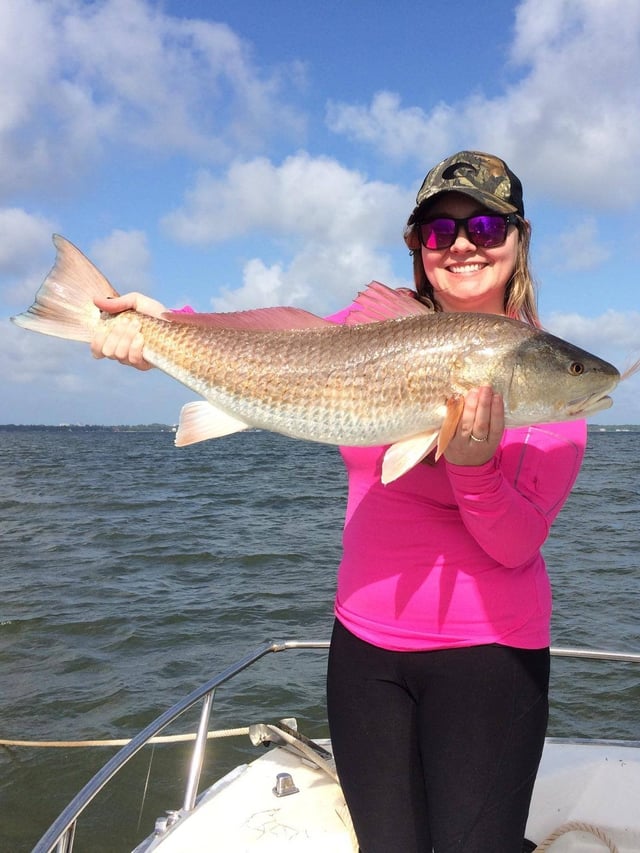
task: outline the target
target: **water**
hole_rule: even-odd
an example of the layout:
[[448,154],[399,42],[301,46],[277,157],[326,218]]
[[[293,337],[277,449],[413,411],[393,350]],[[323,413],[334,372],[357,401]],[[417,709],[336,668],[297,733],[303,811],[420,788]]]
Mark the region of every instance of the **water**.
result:
[[[0,430],[0,553],[4,588],[0,608],[0,739],[71,740],[129,737],[179,698],[268,638],[325,639],[329,636],[344,503],[344,477],[337,450],[261,433],[239,435],[185,449],[174,449],[171,433],[70,430]],[[637,617],[640,481],[639,429],[629,432],[592,432],[581,477],[545,548],[555,592],[554,644],[640,651],[640,628]],[[86,749],[0,749],[0,852],[26,853],[75,792],[116,750],[106,747]],[[74,848],[81,853],[120,853],[150,832],[157,816],[181,803],[189,747],[172,745],[145,749],[134,759],[117,789],[108,789],[87,812]],[[309,736],[324,736],[324,653],[297,652],[269,657],[217,694],[212,726],[217,728],[294,715]],[[631,665],[554,660],[551,735],[640,738],[638,668]],[[229,742],[215,741],[205,772],[216,774],[252,754],[242,740],[239,757]],[[193,713],[176,730],[194,731]]]

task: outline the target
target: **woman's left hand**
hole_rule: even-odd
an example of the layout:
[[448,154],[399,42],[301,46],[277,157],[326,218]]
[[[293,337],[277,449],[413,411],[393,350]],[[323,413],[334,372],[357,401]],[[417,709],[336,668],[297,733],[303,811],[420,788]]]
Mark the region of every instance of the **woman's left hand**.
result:
[[501,440],[504,429],[504,405],[502,396],[494,392],[491,387],[486,386],[471,390],[465,395],[464,408],[456,432],[446,448],[444,455],[447,461],[457,465],[476,466],[484,464],[492,458]]
[[[150,370],[153,366],[143,358],[144,338],[140,331],[140,322],[138,318],[127,313],[113,322],[99,325],[91,342],[91,352],[96,359],[109,358],[144,371]],[[93,302],[103,311],[115,315],[125,312],[132,311],[158,318],[167,310],[162,303],[136,292],[132,292],[114,298],[96,297]]]

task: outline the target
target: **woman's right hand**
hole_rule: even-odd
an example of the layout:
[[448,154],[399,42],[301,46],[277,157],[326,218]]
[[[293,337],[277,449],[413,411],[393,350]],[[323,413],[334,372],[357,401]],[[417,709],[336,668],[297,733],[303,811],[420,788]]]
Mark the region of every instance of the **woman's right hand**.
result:
[[[149,370],[154,366],[146,361],[143,355],[144,341],[139,320],[131,314],[127,315],[99,327],[91,342],[91,352],[96,359],[109,358],[141,370]],[[161,317],[168,309],[161,303],[135,291],[115,298],[96,298],[94,301],[97,307],[111,315],[133,310],[154,317]]]

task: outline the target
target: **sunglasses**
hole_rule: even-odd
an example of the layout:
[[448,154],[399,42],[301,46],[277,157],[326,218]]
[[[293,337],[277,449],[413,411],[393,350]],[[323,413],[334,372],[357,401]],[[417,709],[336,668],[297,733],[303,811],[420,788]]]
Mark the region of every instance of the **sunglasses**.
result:
[[468,238],[476,247],[487,248],[497,247],[505,242],[509,225],[517,223],[517,215],[512,214],[487,214],[458,219],[447,217],[440,217],[417,223],[421,244],[428,249],[440,250],[451,247],[457,238],[460,227],[464,226]]

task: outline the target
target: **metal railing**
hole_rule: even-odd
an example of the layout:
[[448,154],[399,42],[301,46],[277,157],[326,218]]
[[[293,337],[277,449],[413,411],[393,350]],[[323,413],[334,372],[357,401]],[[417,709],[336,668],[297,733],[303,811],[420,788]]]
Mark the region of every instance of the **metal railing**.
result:
[[[116,753],[89,781],[78,793],[39,840],[31,853],[72,853],[76,826],[79,817],[99,793],[111,780],[147,742],[178,717],[202,699],[203,704],[189,769],[181,815],[191,812],[195,806],[206,747],[209,720],[216,689],[267,655],[288,650],[309,649],[329,649],[329,641],[269,641],[246,655],[200,686],[159,716]],[[552,656],[640,663],[640,653],[628,653],[572,648],[551,647]]]

